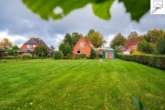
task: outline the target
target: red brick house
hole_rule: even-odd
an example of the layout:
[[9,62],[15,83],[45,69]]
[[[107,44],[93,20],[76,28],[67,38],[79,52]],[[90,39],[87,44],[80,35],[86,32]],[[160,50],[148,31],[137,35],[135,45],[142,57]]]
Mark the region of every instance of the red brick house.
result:
[[48,47],[44,41],[39,38],[31,38],[21,46],[20,51],[22,53],[33,53],[34,50],[37,46],[42,45]]
[[124,54],[132,54],[130,53],[134,51],[137,50],[138,46],[139,41],[140,43],[140,38],[135,38],[137,39],[133,38],[132,38],[128,39],[128,40],[125,45],[123,51]]
[[86,38],[85,37],[81,37],[78,41],[73,48],[72,52],[74,56],[75,55],[86,55],[88,58],[91,54],[91,53],[93,46],[91,42]]

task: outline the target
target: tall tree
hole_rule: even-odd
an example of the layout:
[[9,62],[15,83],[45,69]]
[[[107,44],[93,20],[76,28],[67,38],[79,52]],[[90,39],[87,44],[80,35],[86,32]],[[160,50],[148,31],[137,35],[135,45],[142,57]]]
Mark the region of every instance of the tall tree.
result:
[[[149,30],[143,37],[143,42],[140,42],[139,46],[139,50],[144,52],[147,53],[155,53],[153,54],[157,53],[160,54],[164,54],[164,49],[165,45],[164,47],[165,32],[163,30],[157,29],[152,29],[154,30]],[[144,41],[145,39],[145,43]]]
[[105,42],[105,41],[102,34],[98,32],[94,31],[96,30],[91,29],[88,33],[87,38],[91,41],[95,48],[101,47]]
[[71,46],[67,43],[62,43],[61,45],[60,43],[59,49],[64,55],[65,56],[70,56],[72,54],[72,50]]
[[80,37],[84,36],[78,33],[74,32],[73,34],[72,32],[72,46],[73,44],[72,49],[73,47],[77,42],[80,38]]
[[125,44],[127,40],[126,39],[121,33],[118,33],[114,38],[111,43],[111,47],[116,50],[120,51],[120,47],[121,49]]
[[153,43],[157,43],[160,39],[165,38],[165,32],[162,30],[157,29],[153,29],[153,30],[148,31],[146,35],[145,34],[145,38],[148,42]]
[[143,37],[141,36],[136,32],[131,32],[128,36],[128,40],[135,41],[139,41],[143,40]]
[[8,38],[4,38],[4,40],[3,38],[1,42],[0,40],[0,48],[7,49],[12,47],[12,43]]
[[66,34],[62,43],[60,44],[59,49],[62,53],[63,51],[64,56],[71,56],[72,54],[72,50],[77,41],[79,40],[82,35],[78,33],[73,33],[71,34]]
[[154,48],[152,44],[148,42],[144,39],[144,40],[139,43],[138,46],[138,50],[145,53],[150,53],[148,54],[154,53]]
[[137,38],[138,37],[138,33],[136,32],[131,32],[128,37],[128,39],[133,38]]

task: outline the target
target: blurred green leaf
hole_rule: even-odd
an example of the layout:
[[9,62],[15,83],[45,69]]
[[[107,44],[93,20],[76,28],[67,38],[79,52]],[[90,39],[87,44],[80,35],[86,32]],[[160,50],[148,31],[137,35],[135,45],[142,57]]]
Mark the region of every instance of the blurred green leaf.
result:
[[126,8],[126,10],[129,14],[130,13],[132,19],[138,21],[139,21],[142,16],[147,12],[149,11],[150,5],[150,0],[120,0],[118,1],[123,2]]
[[[102,19],[107,20],[111,18],[110,10],[112,5],[115,0],[62,0],[64,1],[60,0],[23,0],[23,2],[33,13],[37,14],[43,19],[47,20],[50,18],[57,19],[61,19],[66,16],[71,12],[77,9],[85,7],[87,4],[91,4],[92,6],[93,11],[96,16]],[[149,0],[120,0],[118,1],[123,2],[126,8],[127,12],[129,12],[133,20],[139,21],[142,16],[149,10]],[[60,13],[58,12],[59,10],[60,12]]]
[[93,5],[93,11],[95,15],[103,19],[107,20],[111,18],[110,9],[112,5],[114,0],[107,0],[107,1],[100,3],[93,3],[92,7]]

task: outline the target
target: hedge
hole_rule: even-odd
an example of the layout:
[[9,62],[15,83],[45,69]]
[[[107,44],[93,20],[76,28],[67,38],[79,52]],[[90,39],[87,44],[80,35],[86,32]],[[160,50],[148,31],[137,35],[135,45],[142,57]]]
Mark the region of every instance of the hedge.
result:
[[117,57],[121,59],[123,59],[129,61],[133,61],[143,64],[154,67],[165,70],[165,56],[153,55],[145,55],[147,54],[143,55],[129,55],[117,54]]
[[64,56],[62,52],[60,51],[55,51],[53,56],[55,60],[56,59],[63,59]]

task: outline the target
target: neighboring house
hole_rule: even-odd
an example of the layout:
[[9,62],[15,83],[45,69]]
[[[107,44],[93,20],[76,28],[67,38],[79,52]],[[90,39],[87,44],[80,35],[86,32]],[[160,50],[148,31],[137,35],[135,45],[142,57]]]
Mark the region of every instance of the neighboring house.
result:
[[39,38],[31,38],[21,46],[20,51],[22,53],[33,53],[35,48],[40,45],[48,47],[44,41]]
[[97,57],[101,58],[112,59],[114,58],[114,50],[110,48],[94,48],[94,47],[90,41],[86,38],[85,37],[81,37],[78,41],[73,48],[73,51],[72,52],[74,56],[79,55],[86,55],[86,57],[90,57],[92,49],[94,49],[96,51]]
[[91,42],[86,38],[85,37],[81,37],[78,41],[73,48],[72,52],[74,56],[79,55],[87,55],[85,56],[90,57],[93,46]]
[[132,38],[128,39],[128,40],[125,45],[123,49],[123,53],[126,54],[130,54],[134,51],[137,50],[139,41],[141,40],[137,39],[130,39]]
[[114,59],[115,58],[114,51],[112,48],[97,48],[97,52],[99,55],[99,57],[109,59]]

